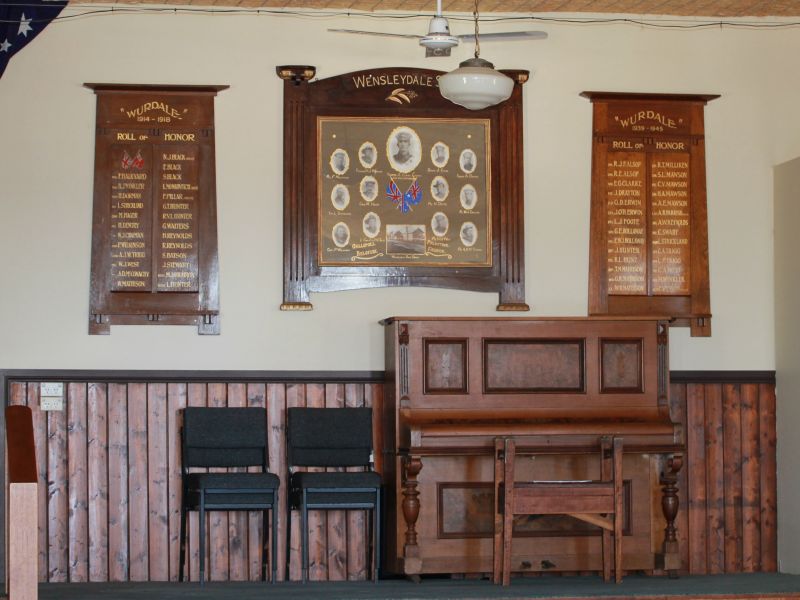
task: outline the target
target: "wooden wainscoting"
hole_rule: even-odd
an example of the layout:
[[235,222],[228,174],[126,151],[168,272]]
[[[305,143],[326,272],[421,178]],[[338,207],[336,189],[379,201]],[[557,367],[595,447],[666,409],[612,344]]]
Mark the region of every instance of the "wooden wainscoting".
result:
[[777,554],[775,381],[773,372],[672,372],[670,398],[673,419],[684,424],[687,450],[679,484],[681,505],[677,522],[683,569],[692,574],[712,574],[777,570]]
[[[178,435],[179,410],[185,406],[266,406],[270,433],[270,469],[282,477],[279,529],[278,573],[282,580],[285,562],[285,408],[293,406],[370,406],[380,412],[384,393],[379,374],[349,378],[335,373],[307,380],[224,376],[196,374],[182,381],[157,374],[120,379],[118,372],[82,377],[75,373],[3,372],[8,404],[29,405],[33,412],[39,482],[39,541],[38,572],[40,581],[162,581],[178,579],[180,473]],[[775,393],[774,373],[723,373],[675,372],[672,377],[671,404],[674,420],[685,425],[687,451],[680,477],[680,508],[677,524],[684,572],[698,574],[777,570],[776,525]],[[365,512],[331,512],[311,516],[310,577],[314,580],[365,579]],[[257,580],[260,576],[260,513],[219,512],[209,514],[208,568],[212,580]],[[39,381],[66,381],[63,411],[41,412],[39,404]],[[198,579],[197,513],[190,516],[189,573],[193,581]],[[290,578],[299,579],[299,537],[296,514],[292,515]]]
[[[38,575],[42,582],[127,581],[177,581],[179,555],[180,485],[179,410],[186,406],[266,406],[269,430],[270,470],[281,476],[278,565],[279,579],[284,579],[286,522],[285,451],[284,425],[286,407],[370,406],[380,411],[383,389],[379,382],[332,383],[200,382],[116,382],[74,381],[66,383],[64,411],[42,412],[39,405],[39,382],[13,381],[8,382],[8,402],[32,407],[40,487]],[[310,517],[310,579],[315,580],[366,579],[366,515],[364,511],[314,511]],[[212,581],[260,579],[261,513],[217,512],[208,514],[207,573]],[[188,569],[192,581],[198,580],[198,513],[190,513]],[[300,579],[298,515],[292,512],[291,579]]]

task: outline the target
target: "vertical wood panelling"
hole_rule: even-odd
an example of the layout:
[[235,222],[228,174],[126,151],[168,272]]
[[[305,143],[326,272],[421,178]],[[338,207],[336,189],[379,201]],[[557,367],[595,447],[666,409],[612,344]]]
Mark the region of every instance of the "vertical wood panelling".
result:
[[775,571],[777,567],[775,488],[776,467],[775,456],[775,398],[773,385],[752,383],[730,384],[672,384],[670,393],[677,399],[685,386],[687,447],[687,481],[680,489],[681,500],[688,498],[688,561],[684,566],[692,575],[731,572]]
[[[327,579],[327,511],[314,510],[309,512],[308,520],[309,536],[309,581],[322,581]],[[310,408],[325,408],[325,384],[306,384],[306,406]],[[307,471],[325,471],[325,468],[310,467]]]
[[[187,572],[191,581],[199,581],[199,514],[195,511],[191,511],[188,515],[188,520],[189,540],[187,546],[187,553],[188,567]],[[188,386],[188,405],[194,407],[199,407],[206,406],[208,390],[206,384],[202,383],[190,383]],[[205,568],[207,574],[208,572],[208,540],[206,538]],[[206,533],[208,530],[208,521],[206,516]]]
[[723,448],[725,497],[724,502],[725,557],[724,566],[727,573],[741,572],[742,566],[741,530],[742,526],[741,519],[742,484],[741,469],[741,418],[740,385],[727,385],[722,386],[723,394]]
[[48,576],[49,582],[66,582],[68,570],[68,533],[67,528],[69,508],[69,498],[67,494],[68,467],[67,462],[66,410],[48,412],[47,420],[48,432]]
[[[206,572],[212,581],[225,581],[229,579],[228,545],[229,541],[228,520],[228,514],[223,511],[213,511],[207,514],[208,524],[208,537],[206,544],[208,555],[206,565]],[[220,383],[209,383],[207,406],[220,408],[227,406],[227,385]],[[225,468],[212,468],[210,472],[224,472]]]
[[776,430],[775,423],[776,413],[775,386],[760,384],[759,389],[760,440],[759,453],[761,473],[761,570],[770,572],[777,571],[777,497]]
[[129,575],[131,581],[147,581],[149,577],[148,505],[148,460],[147,444],[148,440],[147,423],[147,385],[142,383],[129,384],[128,395],[128,436],[129,450],[128,473],[129,505]]
[[286,412],[286,386],[278,383],[271,383],[266,386],[267,398],[266,396],[268,428],[269,470],[280,477],[277,546],[278,546],[277,569],[278,581],[286,580],[287,564],[287,540],[289,520],[286,512],[287,502],[287,481],[285,432]]
[[87,463],[87,383],[69,383],[67,390],[67,404],[68,426],[67,441],[69,514],[68,523],[68,549],[69,555],[68,572],[69,582],[86,582],[88,578],[88,492]]
[[88,427],[88,536],[89,580],[95,582],[105,582],[109,579],[108,566],[108,471],[107,386],[103,383],[90,383],[88,387],[87,415]]
[[706,514],[707,501],[706,482],[705,410],[705,386],[696,384],[690,384],[686,386],[687,416],[686,428],[687,448],[687,478],[692,489],[680,488],[684,501],[688,508],[688,531],[689,561],[687,567],[691,574],[707,573]]
[[128,525],[129,495],[128,486],[128,385],[109,382],[108,389],[108,501],[109,580],[114,581],[125,581],[129,580]]
[[[254,581],[260,580],[262,575],[261,570],[261,558],[263,542],[263,525],[262,512],[256,511],[250,511],[247,515],[245,523],[247,530],[247,546],[245,550],[248,562],[247,567],[247,579]],[[248,407],[266,408],[266,384],[251,383],[246,385],[246,401]],[[276,559],[268,554],[268,578],[271,570],[272,561]],[[248,470],[254,472],[260,472],[260,467],[252,467]],[[264,414],[265,425],[268,429],[267,413],[265,409]],[[268,517],[267,523],[271,522]],[[267,534],[272,536],[271,531]]]
[[741,396],[741,407],[742,449],[741,453],[742,471],[742,572],[754,572],[760,570],[760,478],[759,445],[758,386],[754,384],[742,385]]
[[[365,579],[367,575],[366,568],[366,559],[365,542],[366,538],[365,519],[365,510],[349,510],[347,516],[347,551],[348,579],[353,580]],[[345,384],[345,403],[347,407],[364,407],[364,386],[353,384]]]
[[147,424],[148,506],[149,579],[153,581],[168,581],[169,544],[168,531],[168,488],[167,463],[168,457],[167,434],[167,385],[163,384],[147,384],[148,405]]
[[172,383],[167,386],[167,429],[168,477],[168,507],[169,557],[169,581],[177,581],[179,569],[180,535],[180,505],[182,493],[181,488],[181,465],[180,428],[182,424],[180,420],[180,411],[187,405],[187,385],[182,383]]
[[[243,511],[233,511],[228,514],[229,524],[229,537],[228,541],[229,555],[229,579],[233,581],[246,581],[248,577],[248,567],[246,554],[248,546],[248,530],[247,513]],[[228,384],[227,396],[228,400],[227,407],[246,407],[247,401],[245,384],[237,383]],[[236,468],[227,470],[234,471],[244,470]]]
[[[347,574],[347,551],[346,512],[341,510],[330,510],[327,515],[327,562],[328,568],[327,579],[334,581],[346,580]],[[328,384],[325,388],[325,405],[329,408],[335,408],[344,407],[345,403],[344,384]],[[343,470],[339,469],[329,468],[329,470]]]
[[[39,384],[13,381],[9,385],[9,404],[27,404],[33,409],[40,487],[39,576],[43,581],[135,581],[177,579],[178,567],[180,500],[180,410],[185,406],[264,406],[268,429],[269,468],[282,478],[278,516],[278,550],[276,560],[279,581],[285,578],[287,526],[285,420],[288,406],[373,406],[376,424],[381,420],[382,392],[381,384],[251,383],[110,383],[74,382],[67,385],[64,411],[43,412],[39,407]],[[687,458],[679,482],[681,506],[677,523],[684,569],[695,574],[744,571],[776,570],[775,387],[769,384],[688,384],[671,385],[670,410],[673,418],[684,425]],[[312,512],[309,540],[311,580],[365,579],[366,575],[368,519],[365,511]],[[258,580],[261,576],[262,528],[261,513],[215,512],[207,516],[206,571],[211,580]],[[199,577],[197,513],[188,513],[187,575],[195,582]],[[298,515],[292,511],[290,570],[292,579],[300,579],[299,530]],[[376,449],[382,447],[376,425]],[[375,453],[376,467],[380,467],[381,453]]]
[[724,496],[723,411],[721,385],[713,384],[706,387],[705,402],[706,426],[705,430],[706,440],[706,478],[707,500],[707,557],[708,573],[717,574],[724,572],[725,529],[724,514]]

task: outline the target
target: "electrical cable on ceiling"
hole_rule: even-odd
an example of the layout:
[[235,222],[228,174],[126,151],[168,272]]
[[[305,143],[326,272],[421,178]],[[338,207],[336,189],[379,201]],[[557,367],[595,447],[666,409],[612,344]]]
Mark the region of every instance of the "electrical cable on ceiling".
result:
[[[380,13],[338,10],[296,10],[273,8],[235,8],[142,6],[110,6],[103,8],[86,8],[80,5],[67,5],[64,11],[74,11],[73,14],[62,14],[55,18],[52,22],[99,16],[151,13],[160,14],[195,14],[215,16],[232,16],[263,15],[326,19],[339,17],[385,19],[406,19],[431,18],[429,13]],[[681,19],[671,17],[661,20],[656,18],[634,17],[575,17],[541,16],[532,15],[482,16],[481,21],[485,23],[504,22],[527,22],[561,24],[594,25],[624,24],[659,29],[696,29],[714,27],[724,27],[744,29],[780,29],[800,26],[800,21],[767,21],[713,20],[687,16]],[[450,15],[449,20],[473,22],[472,15]],[[6,5],[26,7],[33,5],[23,2],[5,2]],[[0,18],[0,23],[9,22]]]

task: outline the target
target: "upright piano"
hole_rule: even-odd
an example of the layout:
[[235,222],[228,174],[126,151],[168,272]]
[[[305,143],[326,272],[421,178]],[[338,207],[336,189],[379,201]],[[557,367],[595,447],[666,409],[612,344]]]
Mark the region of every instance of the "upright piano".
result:
[[[624,438],[624,563],[624,569],[674,573],[680,566],[674,521],[678,511],[677,474],[681,466],[684,444],[681,428],[669,415],[668,321],[649,318],[458,318],[392,317],[385,320],[386,383],[382,424],[387,516],[385,570],[412,577],[433,573],[470,574],[491,573],[494,517],[493,459],[494,438],[511,435],[527,458],[518,461],[517,480],[599,479],[598,440],[605,435]],[[601,570],[600,529],[564,516],[531,516],[514,519],[513,572],[581,572]]]

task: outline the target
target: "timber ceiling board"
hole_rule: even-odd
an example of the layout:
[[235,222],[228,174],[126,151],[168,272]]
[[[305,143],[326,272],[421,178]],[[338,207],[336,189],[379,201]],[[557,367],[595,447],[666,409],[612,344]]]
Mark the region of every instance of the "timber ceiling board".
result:
[[[796,0],[480,0],[481,13],[549,13],[560,12],[579,13],[583,12],[602,13],[664,15],[704,17],[800,17],[800,1]],[[371,12],[389,10],[411,12],[432,13],[435,6],[434,0],[157,0],[71,0],[71,4],[118,4],[135,5],[152,4],[184,6],[203,6],[257,8],[325,9],[330,10],[346,9]],[[468,13],[472,11],[473,0],[443,0],[443,7],[446,12]]]

